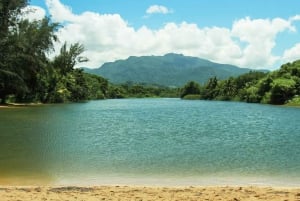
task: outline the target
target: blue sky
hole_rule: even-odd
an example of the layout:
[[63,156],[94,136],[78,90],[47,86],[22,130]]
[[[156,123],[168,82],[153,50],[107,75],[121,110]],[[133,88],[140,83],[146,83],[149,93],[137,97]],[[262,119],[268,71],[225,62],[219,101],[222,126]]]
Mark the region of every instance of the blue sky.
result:
[[186,55],[200,57],[222,63],[230,63],[243,67],[276,69],[284,62],[296,60],[300,54],[300,0],[247,0],[242,1],[232,0],[212,0],[208,1],[194,0],[145,0],[141,1],[135,0],[87,0],[83,1],[65,0],[31,0],[31,5],[37,6],[52,16],[53,20],[66,25],[59,31],[60,40],[72,43],[77,41],[84,44],[87,50],[86,55],[90,58],[89,67],[97,67],[106,62],[113,61],[119,59],[125,59],[131,55],[139,56],[144,55],[162,55],[169,52],[182,53]]
[[[271,18],[280,17],[287,18],[299,14],[300,2],[299,0],[248,0],[244,1],[230,0],[184,0],[161,0],[157,1],[149,0],[142,1],[138,0],[87,0],[83,1],[65,0],[61,0],[62,3],[72,8],[72,11],[77,14],[87,11],[91,11],[101,13],[119,14],[132,25],[137,28],[142,25],[146,25],[152,27],[157,28],[170,21],[178,23],[185,21],[193,23],[196,23],[201,26],[231,26],[233,21],[247,16],[254,18]],[[147,19],[143,18],[146,9],[152,5],[162,5],[174,11],[172,14],[166,15],[152,16],[151,19]],[[44,0],[31,0],[31,4],[47,8]]]

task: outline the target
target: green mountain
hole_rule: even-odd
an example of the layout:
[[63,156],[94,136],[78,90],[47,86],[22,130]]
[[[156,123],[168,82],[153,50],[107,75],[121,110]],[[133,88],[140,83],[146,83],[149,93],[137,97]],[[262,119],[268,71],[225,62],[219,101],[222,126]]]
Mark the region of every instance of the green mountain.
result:
[[170,53],[163,56],[146,56],[136,57],[132,56],[125,60],[120,60],[113,62],[103,64],[99,69],[92,69],[84,68],[85,71],[89,73],[100,75],[106,78],[111,82],[116,84],[128,82],[151,84],[155,84],[167,86],[182,86],[191,80],[201,83],[205,83],[210,78],[215,76],[219,79],[225,79],[231,76],[237,76],[249,72],[251,69],[241,68],[236,66],[216,63],[203,59]]

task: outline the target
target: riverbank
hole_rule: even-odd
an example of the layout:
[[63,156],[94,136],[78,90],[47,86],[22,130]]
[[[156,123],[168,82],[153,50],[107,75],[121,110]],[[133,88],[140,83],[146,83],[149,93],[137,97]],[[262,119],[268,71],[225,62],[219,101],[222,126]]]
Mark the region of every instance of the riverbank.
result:
[[23,107],[36,106],[45,105],[42,103],[8,103],[6,104],[0,104],[0,109],[3,108],[14,108]]
[[260,187],[194,187],[148,187],[126,186],[111,186],[89,187],[78,187],[74,186],[58,187],[40,187],[0,187],[0,196],[2,201],[15,201],[19,200],[26,201],[32,200],[39,201],[45,201],[50,200],[54,201],[63,200],[67,201],[80,200],[90,201],[107,200],[179,200],[183,201],[192,200],[216,200],[237,201],[241,200],[246,201],[253,201],[257,200],[272,201],[283,200],[296,201],[300,201],[300,188],[282,188]]

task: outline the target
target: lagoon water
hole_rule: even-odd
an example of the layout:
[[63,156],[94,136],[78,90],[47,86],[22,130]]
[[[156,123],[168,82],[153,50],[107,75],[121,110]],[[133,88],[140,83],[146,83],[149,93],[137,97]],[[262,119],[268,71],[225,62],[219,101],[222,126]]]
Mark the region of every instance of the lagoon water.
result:
[[189,101],[177,99],[122,99],[116,100],[92,101],[85,103],[49,105],[6,109],[0,109],[0,184],[17,184],[21,185],[44,184],[71,185],[78,184],[102,185],[107,184],[180,185],[219,185],[236,184],[277,185],[300,186],[300,108],[295,108],[231,102]]

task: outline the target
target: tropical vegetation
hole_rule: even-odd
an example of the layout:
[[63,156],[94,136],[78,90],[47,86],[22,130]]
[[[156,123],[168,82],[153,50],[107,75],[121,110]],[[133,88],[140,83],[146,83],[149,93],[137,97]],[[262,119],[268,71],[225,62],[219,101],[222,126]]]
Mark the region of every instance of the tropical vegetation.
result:
[[22,9],[29,4],[27,0],[0,0],[0,96],[1,104],[10,100],[20,102],[56,102],[77,101],[95,98],[101,98],[106,95],[106,91],[109,83],[103,78],[85,73],[81,70],[73,68],[77,63],[86,61],[86,59],[80,56],[84,49],[83,45],[77,44],[63,44],[59,55],[52,60],[48,59],[48,54],[54,51],[54,44],[57,40],[56,32],[60,24],[53,23],[50,18],[46,17],[42,20],[30,21],[24,18]]
[[215,77],[211,78],[202,86],[192,81],[187,83],[181,90],[181,97],[184,98],[188,95],[198,95],[199,99],[208,100],[223,100],[242,101],[252,103],[261,103],[276,104],[280,105],[283,104],[296,105],[300,103],[300,60],[282,65],[280,69],[272,72],[267,73],[252,71],[234,78],[234,77],[224,80],[219,80]]

